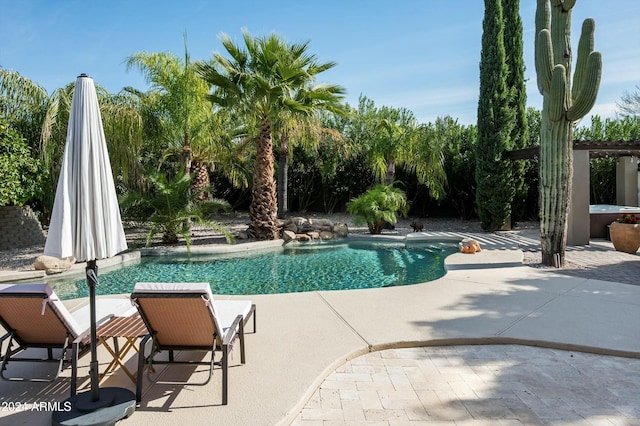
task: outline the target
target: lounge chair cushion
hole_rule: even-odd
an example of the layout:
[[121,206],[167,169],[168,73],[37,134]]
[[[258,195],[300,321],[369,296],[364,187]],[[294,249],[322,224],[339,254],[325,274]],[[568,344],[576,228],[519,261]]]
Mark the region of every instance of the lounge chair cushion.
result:
[[10,284],[0,285],[0,292],[5,296],[15,293],[16,295],[21,294],[30,294],[42,296],[43,302],[40,312],[24,312],[24,316],[44,315],[46,308],[50,307],[62,321],[71,333],[74,339],[87,329],[80,325],[77,319],[68,311],[66,307],[59,299],[51,287],[47,283],[42,284]]
[[225,333],[231,325],[239,313],[241,313],[245,321],[251,310],[252,306],[251,300],[217,300],[216,305],[218,318],[219,322]]
[[[63,323],[74,339],[86,331],[90,328],[90,308],[89,303],[71,313],[58,297],[53,289],[46,283],[40,284],[6,284],[0,285],[0,293],[5,296],[14,294],[28,294],[41,295],[44,306],[38,306],[39,312],[23,312],[19,314],[28,315],[43,315],[46,309],[52,309],[56,315]],[[101,297],[96,299],[96,320],[99,320],[111,314],[118,316],[129,316],[137,313],[136,308],[132,306],[128,298],[122,297]],[[31,332],[34,330],[25,330],[25,332]]]
[[252,304],[250,300],[215,300],[211,291],[210,284],[205,282],[187,283],[169,283],[147,282],[140,282],[135,284],[133,293],[155,293],[164,295],[174,293],[190,293],[201,294],[203,298],[208,301],[208,305],[217,321],[224,334],[232,324],[238,314],[241,313],[245,319],[251,310]]
[[173,282],[169,283],[161,282],[139,282],[135,284],[133,292],[166,294],[167,293],[200,293],[208,295],[213,299],[212,293],[209,284],[205,282]]

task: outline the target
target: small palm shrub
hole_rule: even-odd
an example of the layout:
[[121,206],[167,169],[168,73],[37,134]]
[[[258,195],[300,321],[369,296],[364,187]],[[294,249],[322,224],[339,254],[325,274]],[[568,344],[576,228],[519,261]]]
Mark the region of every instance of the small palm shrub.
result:
[[199,194],[191,192],[191,177],[181,173],[170,179],[163,173],[155,172],[146,177],[152,186],[151,190],[146,192],[130,192],[121,197],[120,204],[123,209],[123,216],[127,219],[146,224],[150,226],[145,245],[149,246],[154,236],[158,233],[162,233],[162,242],[167,243],[178,243],[178,236],[184,237],[189,251],[191,243],[191,227],[193,223],[210,227],[222,233],[228,242],[234,241],[232,235],[220,224],[213,219],[218,212],[230,210],[230,206],[225,200],[217,199],[195,202]]
[[350,201],[347,205],[348,213],[355,216],[354,221],[355,224],[361,224],[366,223],[371,234],[380,234],[386,223],[395,224],[397,220],[396,214],[400,214],[406,217],[408,206],[405,193],[401,190],[390,185],[384,185],[378,184],[371,188],[364,194]]

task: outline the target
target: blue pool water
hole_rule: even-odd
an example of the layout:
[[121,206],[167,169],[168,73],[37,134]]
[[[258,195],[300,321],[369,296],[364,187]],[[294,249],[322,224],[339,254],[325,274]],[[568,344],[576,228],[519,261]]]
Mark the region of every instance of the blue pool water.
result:
[[[437,279],[445,274],[444,259],[458,248],[452,243],[434,242],[406,245],[402,243],[376,242],[357,242],[351,242],[298,245],[276,250],[240,254],[178,256],[174,255],[142,258],[140,262],[109,271],[99,271],[99,284],[96,290],[97,295],[108,294],[130,293],[136,282],[209,282],[214,294],[240,295],[251,294],[266,294],[384,287],[420,283]],[[80,279],[48,280],[61,299],[68,299],[88,296],[86,281],[83,275]]]

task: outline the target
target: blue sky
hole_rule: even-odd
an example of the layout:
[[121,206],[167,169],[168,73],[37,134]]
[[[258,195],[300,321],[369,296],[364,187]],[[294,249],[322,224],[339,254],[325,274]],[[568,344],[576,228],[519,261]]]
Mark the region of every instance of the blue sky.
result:
[[[114,93],[129,85],[145,91],[147,86],[139,72],[134,70],[127,72],[124,62],[128,56],[141,51],[184,53],[183,33],[188,33],[188,46],[192,60],[209,59],[213,51],[223,51],[217,36],[224,31],[241,44],[241,28],[247,28],[254,36],[276,32],[290,42],[311,40],[310,49],[321,61],[337,61],[337,67],[320,75],[320,81],[340,84],[347,89],[347,101],[355,106],[361,93],[375,101],[377,106],[406,107],[414,112],[420,122],[429,122],[440,116],[450,115],[465,124],[475,123],[479,88],[479,68],[484,2],[480,0],[445,1],[425,0],[334,0],[312,1],[299,0],[222,2],[213,0],[183,1],[122,1],[0,0],[0,67],[17,71],[44,87],[48,92],[74,81],[77,75],[84,72],[92,76],[96,83]],[[572,39],[575,52],[582,22],[588,16],[596,19],[595,46],[603,55],[603,72],[600,92],[592,113],[607,117],[615,117],[615,104],[625,91],[634,91],[640,80],[640,0],[578,0],[573,13]],[[528,105],[541,109],[542,99],[537,90],[533,56],[535,0],[521,0],[521,15],[523,19]]]

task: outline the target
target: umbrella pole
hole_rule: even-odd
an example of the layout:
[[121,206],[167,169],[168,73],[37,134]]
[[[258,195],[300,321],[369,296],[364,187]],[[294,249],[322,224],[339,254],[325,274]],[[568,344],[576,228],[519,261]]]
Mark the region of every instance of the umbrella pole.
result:
[[95,259],[87,262],[86,270],[87,284],[89,288],[90,317],[91,333],[91,357],[90,366],[91,394],[91,398],[94,402],[99,400],[99,374],[98,370],[97,349],[96,303],[95,287],[98,283],[97,277],[98,269]]
[[111,426],[121,419],[128,417],[135,411],[136,397],[132,391],[124,388],[111,387],[99,388],[97,350],[96,301],[95,288],[98,283],[97,274],[98,270],[95,259],[87,262],[86,271],[87,284],[89,289],[91,324],[91,356],[90,367],[91,391],[78,394],[67,399],[60,406],[61,408],[52,413],[52,426],[66,426],[70,425],[87,426]]

